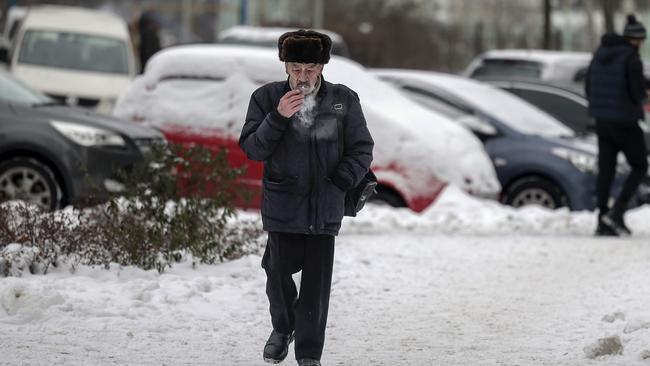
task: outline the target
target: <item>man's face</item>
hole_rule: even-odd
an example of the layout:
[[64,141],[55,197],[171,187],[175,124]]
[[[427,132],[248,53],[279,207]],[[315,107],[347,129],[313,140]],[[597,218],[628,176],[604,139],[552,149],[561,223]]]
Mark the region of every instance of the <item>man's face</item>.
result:
[[304,94],[309,94],[313,91],[323,70],[323,64],[310,64],[290,62],[286,62],[285,67],[286,71],[289,76],[289,81],[292,88],[293,89],[299,88]]
[[643,44],[645,41],[645,39],[632,38],[634,39],[630,39],[630,43],[637,48],[640,48]]

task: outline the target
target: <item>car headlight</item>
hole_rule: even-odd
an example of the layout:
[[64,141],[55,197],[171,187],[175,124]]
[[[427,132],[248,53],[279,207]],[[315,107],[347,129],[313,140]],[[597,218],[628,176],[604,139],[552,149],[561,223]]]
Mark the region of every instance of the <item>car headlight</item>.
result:
[[59,121],[50,121],[50,124],[58,131],[66,137],[76,143],[83,146],[125,146],[126,144],[123,138],[119,134],[99,128],[74,123]]
[[564,148],[553,148],[552,151],[553,154],[563,159],[568,161],[575,167],[580,171],[584,173],[598,174],[598,161],[596,156]]

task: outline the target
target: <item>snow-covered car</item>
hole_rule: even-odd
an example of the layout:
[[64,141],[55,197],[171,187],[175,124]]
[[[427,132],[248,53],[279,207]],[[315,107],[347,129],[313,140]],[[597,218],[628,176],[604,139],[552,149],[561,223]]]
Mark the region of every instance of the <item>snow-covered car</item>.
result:
[[[240,183],[259,192],[261,188],[262,165],[247,159],[237,144],[252,92],[264,83],[286,79],[284,64],[279,61],[275,50],[256,47],[221,45],[188,45],[169,48],[157,53],[147,64],[144,74],[134,80],[117,102],[115,114],[124,119],[156,126],[162,130],[171,143],[200,144],[216,150],[226,146],[230,163],[234,166],[247,166],[247,175]],[[333,56],[322,73],[326,80],[347,85],[359,94],[367,123],[375,141],[373,169],[379,179],[378,198],[394,206],[406,206],[419,213],[432,203],[448,181],[475,195],[496,197],[500,189],[493,167],[479,140],[466,130],[442,115],[430,111],[413,102],[393,87],[377,79],[358,64],[347,59]],[[249,206],[259,207],[259,194]]]
[[[570,129],[548,114],[512,94],[485,83],[449,74],[420,71],[378,69],[372,72],[399,87],[409,96],[432,109],[444,113],[479,136],[493,161],[500,181],[504,189],[501,198],[502,202],[516,207],[531,204],[535,204],[550,208],[566,206],[573,210],[595,210],[595,201],[597,162],[597,146],[593,138],[580,138]],[[617,193],[622,187],[623,179],[630,168],[622,163],[618,166],[613,188]],[[645,182],[634,199],[636,205],[650,202],[650,188]]]
[[[595,120],[589,116],[588,107],[588,101],[582,89],[579,89],[562,87],[552,84],[533,81],[517,80],[490,80],[488,83],[510,92],[552,115],[577,133],[582,135],[586,135],[595,133]],[[647,146],[650,146],[650,130],[644,128],[644,136]],[[650,121],[650,114],[648,110],[649,105],[646,105],[646,121]]]
[[[267,27],[244,25],[237,25],[219,32],[218,41],[225,44],[234,44],[267,47],[277,49],[279,37],[283,34],[290,31],[295,31],[295,28],[273,27]],[[327,35],[332,39],[332,45],[331,54],[350,58],[350,53],[346,43],[341,35],[335,32],[321,29],[316,30]]]
[[491,50],[476,57],[464,71],[463,76],[481,80],[500,79],[508,78],[515,79],[528,79],[537,80],[565,85],[579,85],[583,84],[591,58],[591,54],[586,52],[579,52],[509,49],[507,50]]
[[89,108],[106,114],[110,113],[118,96],[136,74],[136,63],[128,27],[125,21],[120,17],[107,12],[79,7],[48,5],[35,5],[27,8],[14,17],[11,28],[6,31],[12,42],[12,48],[5,62],[13,75],[32,87],[59,101],[74,106]]

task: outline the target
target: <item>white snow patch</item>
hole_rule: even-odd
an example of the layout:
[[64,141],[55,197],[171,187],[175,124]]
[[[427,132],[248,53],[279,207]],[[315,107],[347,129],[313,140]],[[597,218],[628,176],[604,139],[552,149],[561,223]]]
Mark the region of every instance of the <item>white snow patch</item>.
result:
[[645,329],[650,329],[650,321],[644,321],[640,320],[636,319],[638,320],[629,321],[626,325],[623,331],[626,334],[637,332],[637,331]]
[[613,313],[604,315],[602,319],[602,321],[610,323],[612,323],[618,320],[620,320],[624,321],[625,319],[625,314],[622,312],[618,311]]
[[11,277],[3,279],[3,286],[0,287],[0,322],[16,324],[28,323],[39,320],[43,316],[54,306],[63,304],[64,300],[60,293],[50,288],[45,287],[37,281],[33,282],[25,279]]

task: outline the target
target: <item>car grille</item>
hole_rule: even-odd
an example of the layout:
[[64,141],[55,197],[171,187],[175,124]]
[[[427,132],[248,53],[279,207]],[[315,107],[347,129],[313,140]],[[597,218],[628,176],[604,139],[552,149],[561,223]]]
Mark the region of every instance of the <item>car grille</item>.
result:
[[138,148],[145,158],[150,158],[154,148],[158,146],[162,146],[166,145],[166,140],[159,138],[134,138],[134,142]]

